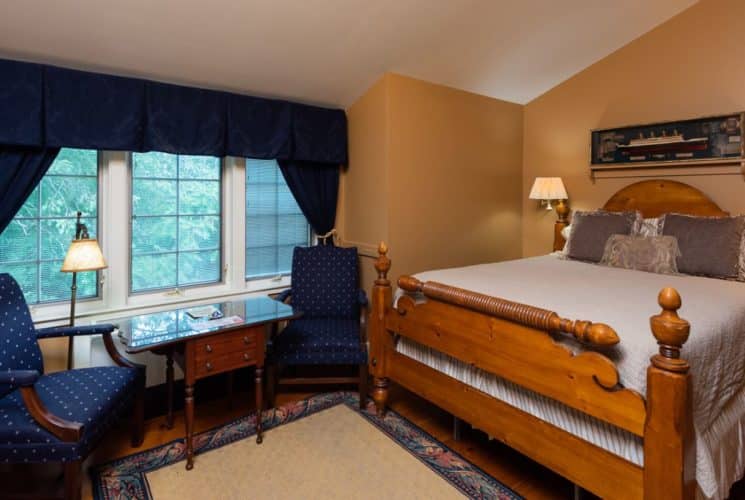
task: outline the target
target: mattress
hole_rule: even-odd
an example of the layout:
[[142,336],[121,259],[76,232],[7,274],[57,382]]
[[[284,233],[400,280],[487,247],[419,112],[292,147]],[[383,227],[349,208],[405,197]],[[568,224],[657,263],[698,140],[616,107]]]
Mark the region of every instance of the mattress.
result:
[[[680,293],[684,303],[678,313],[691,323],[691,336],[681,352],[691,365],[694,403],[693,416],[697,442],[697,479],[701,496],[708,498],[725,498],[732,483],[741,477],[744,465],[745,430],[745,283],[690,276],[670,276],[607,267],[562,259],[552,255],[506,262],[432,271],[418,274],[419,280],[439,282],[556,311],[563,317],[607,323],[615,329],[621,339],[619,345],[604,353],[616,363],[622,384],[644,395],[646,391],[646,371],[651,356],[659,350],[649,326],[649,317],[661,311],[655,299],[664,286],[674,286]],[[402,337],[396,347],[399,352],[639,465],[643,463],[642,442],[638,437],[509,382]],[[583,346],[566,337],[562,342],[575,352],[585,350]]]

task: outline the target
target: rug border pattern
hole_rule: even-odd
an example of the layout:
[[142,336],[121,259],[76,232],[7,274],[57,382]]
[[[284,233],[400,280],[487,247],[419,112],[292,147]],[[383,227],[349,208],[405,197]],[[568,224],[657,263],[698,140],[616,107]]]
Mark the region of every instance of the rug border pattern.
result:
[[[425,431],[394,411],[389,410],[384,418],[377,417],[373,403],[368,403],[366,410],[360,410],[356,392],[334,392],[321,394],[263,412],[262,421],[265,431],[289,423],[338,405],[343,404],[357,413],[467,497],[506,500],[521,499],[521,496],[443,444]],[[154,500],[145,474],[161,468],[172,465],[185,459],[184,439],[180,438],[150,449],[139,452],[92,467],[90,471],[94,500]],[[194,440],[195,455],[209,451],[256,435],[256,415],[249,415],[215,427],[195,435]]]

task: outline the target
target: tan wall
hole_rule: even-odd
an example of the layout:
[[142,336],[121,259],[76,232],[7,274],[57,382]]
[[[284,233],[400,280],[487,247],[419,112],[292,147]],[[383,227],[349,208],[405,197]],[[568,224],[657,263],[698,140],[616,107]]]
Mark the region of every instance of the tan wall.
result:
[[[370,253],[381,239],[388,243],[393,264],[392,275],[416,273],[427,269],[449,267],[516,258],[521,255],[521,224],[522,106],[393,74],[387,74],[348,109],[349,125],[350,165],[342,180],[342,199],[340,211],[343,238]],[[372,258],[362,259],[364,284],[368,289],[372,282]]]
[[[526,198],[535,176],[561,176],[565,182],[573,209],[597,208],[621,187],[638,179],[602,179],[593,184],[589,177],[589,135],[591,129],[679,119],[745,110],[745,32],[741,23],[745,16],[745,3],[741,0],[704,0],[531,102],[525,108],[524,121],[523,192],[523,254],[527,256],[550,252],[555,214],[539,209],[537,204]],[[742,176],[705,176],[675,177],[701,189],[726,210],[736,213],[745,212],[745,183]],[[651,171],[662,177],[663,171]]]

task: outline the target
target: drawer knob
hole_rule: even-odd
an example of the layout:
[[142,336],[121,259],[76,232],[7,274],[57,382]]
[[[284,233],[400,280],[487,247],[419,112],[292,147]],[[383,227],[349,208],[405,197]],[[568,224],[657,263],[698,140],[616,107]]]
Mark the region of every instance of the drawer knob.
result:
[[250,340],[248,336],[244,336],[243,339],[244,344],[249,344],[250,342]]
[[211,362],[207,362],[206,365],[206,370],[208,371],[212,371],[213,367],[212,363]]
[[206,352],[210,353],[213,352],[213,349],[211,345],[209,344],[208,344],[205,346]]
[[250,356],[249,353],[243,353],[243,357],[245,361],[249,361],[250,360]]

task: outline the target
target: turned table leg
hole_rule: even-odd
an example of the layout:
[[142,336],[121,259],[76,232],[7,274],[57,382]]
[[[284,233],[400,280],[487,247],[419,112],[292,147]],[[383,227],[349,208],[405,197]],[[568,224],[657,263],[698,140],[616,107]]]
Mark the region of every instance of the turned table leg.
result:
[[186,459],[187,457],[186,469],[190,471],[193,467],[194,450],[193,452],[193,430],[194,408],[194,388],[193,384],[187,384],[185,388],[185,419],[186,435],[185,439],[186,443]]
[[173,350],[169,350],[166,355],[166,377],[167,399],[167,404],[166,429],[172,429],[174,425],[173,398],[174,398],[174,369]]
[[257,366],[255,370],[255,388],[256,396],[255,394],[256,402],[256,431],[257,435],[256,440],[257,444],[261,444],[263,440],[262,431],[262,419],[263,397],[262,387],[263,385],[263,367]]

